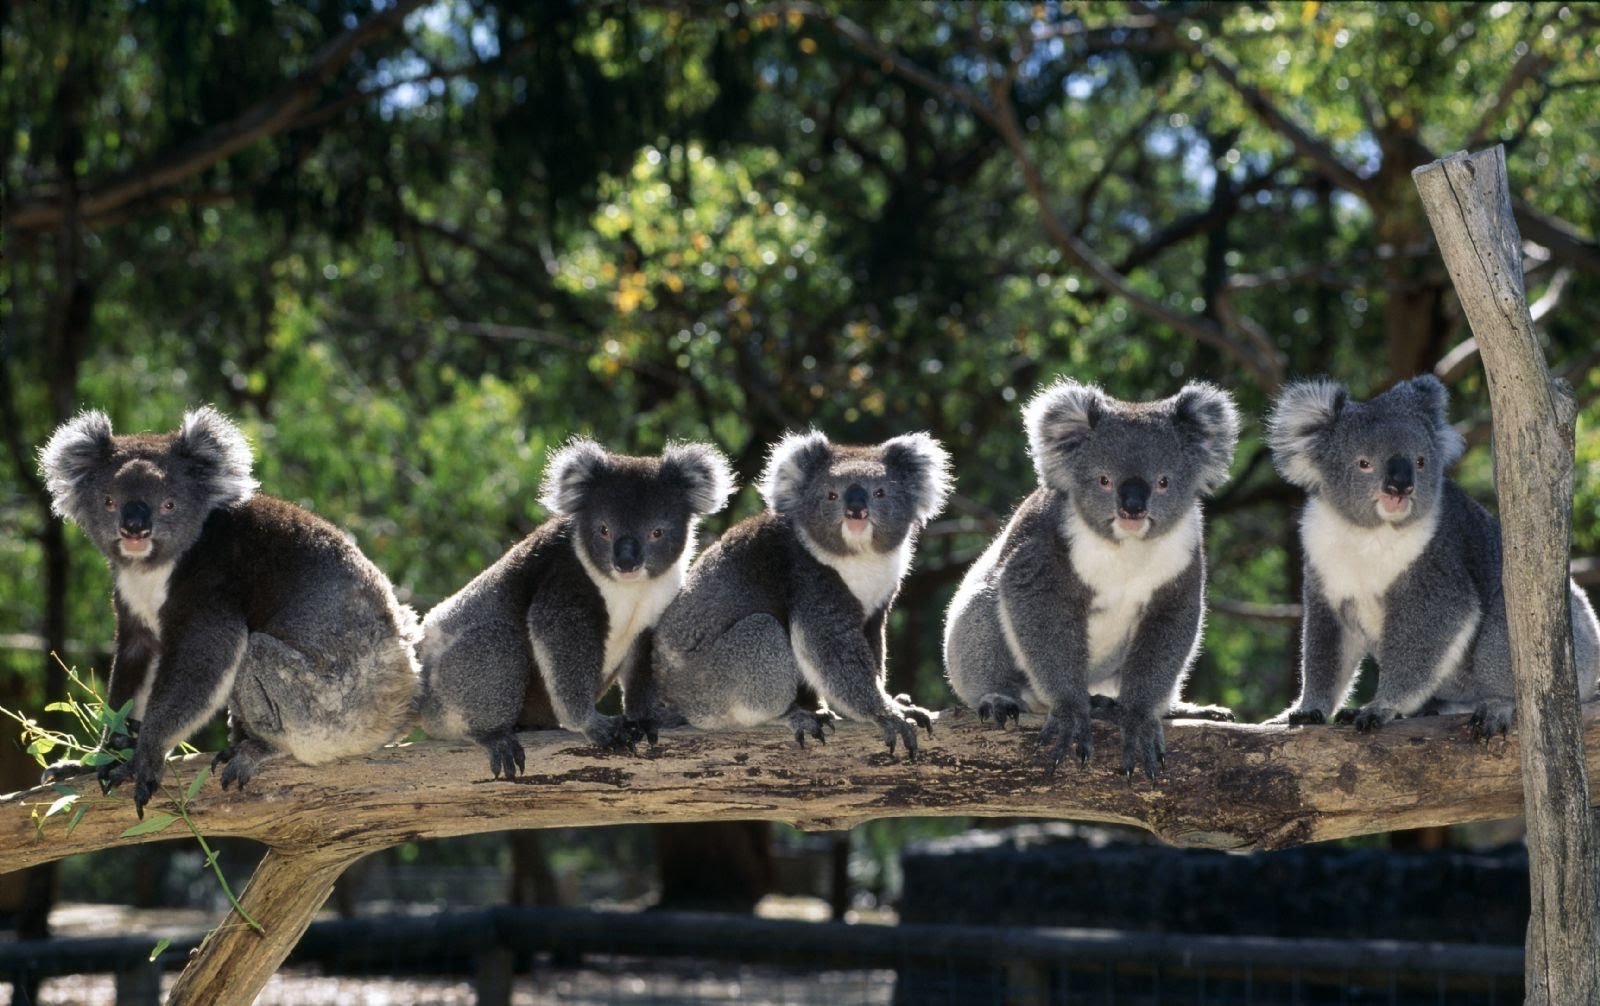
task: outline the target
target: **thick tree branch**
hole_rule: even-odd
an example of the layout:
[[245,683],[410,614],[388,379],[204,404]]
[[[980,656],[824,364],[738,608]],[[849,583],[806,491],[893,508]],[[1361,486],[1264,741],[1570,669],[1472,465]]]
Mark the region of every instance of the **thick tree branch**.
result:
[[[392,6],[371,16],[330,41],[314,54],[307,68],[276,93],[253,104],[233,120],[216,127],[196,139],[155,155],[150,161],[100,182],[85,184],[78,198],[78,212],[84,225],[92,225],[111,212],[191,178],[253,144],[291,128],[315,102],[321,89],[367,44],[400,28],[408,14],[422,4],[422,0],[397,0]],[[37,231],[59,226],[67,211],[61,199],[52,198],[21,201],[8,212],[8,226],[18,231]]]

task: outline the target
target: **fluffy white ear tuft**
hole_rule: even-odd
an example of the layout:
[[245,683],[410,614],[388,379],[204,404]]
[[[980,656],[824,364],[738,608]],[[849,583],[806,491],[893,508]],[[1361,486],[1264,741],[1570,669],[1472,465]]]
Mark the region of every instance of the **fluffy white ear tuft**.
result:
[[72,509],[72,497],[79,489],[84,479],[109,457],[113,449],[113,428],[108,416],[99,410],[87,410],[58,427],[44,447],[39,451],[39,467],[51,497],[52,509],[58,516],[69,517]]
[[670,443],[662,455],[663,473],[681,479],[687,484],[691,511],[700,515],[708,515],[721,510],[737,487],[729,462],[721,452],[711,445],[697,442]]
[[202,406],[185,413],[173,449],[187,462],[188,474],[199,481],[213,506],[225,506],[249,500],[259,486],[252,473],[253,457],[247,439],[237,425],[211,406]]
[[563,446],[551,452],[547,462],[540,494],[540,503],[553,514],[569,515],[581,509],[599,476],[604,473],[609,462],[609,453],[594,440],[580,436],[574,436]]
[[949,454],[937,440],[924,431],[894,437],[880,445],[886,468],[893,477],[911,486],[916,520],[925,523],[942,509],[952,487]]
[[1227,480],[1239,434],[1240,422],[1238,411],[1230,394],[1206,382],[1190,382],[1171,400],[1175,424],[1190,447],[1198,452],[1200,463],[1199,483],[1201,492],[1211,493]]
[[1314,449],[1335,425],[1348,400],[1348,389],[1328,378],[1292,383],[1284,388],[1266,420],[1267,439],[1275,465],[1286,480],[1309,491],[1316,491],[1321,483],[1321,476],[1312,456]]
[[1071,478],[1068,462],[1070,455],[1087,441],[1108,408],[1106,395],[1097,387],[1068,379],[1063,379],[1036,394],[1023,409],[1023,418],[1031,455],[1041,484],[1063,491],[1069,491]]
[[824,434],[813,429],[804,433],[788,433],[772,447],[765,470],[758,484],[758,489],[771,510],[781,513],[790,512],[798,505],[800,492],[817,470],[831,461],[833,453],[832,445]]

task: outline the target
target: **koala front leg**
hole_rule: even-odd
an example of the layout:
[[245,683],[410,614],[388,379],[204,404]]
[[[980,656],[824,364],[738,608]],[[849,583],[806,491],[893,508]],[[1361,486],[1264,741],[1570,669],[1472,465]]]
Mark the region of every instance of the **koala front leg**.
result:
[[1354,633],[1345,627],[1337,614],[1314,583],[1314,574],[1308,569],[1303,596],[1301,692],[1294,705],[1271,720],[1292,725],[1323,724],[1332,719],[1347,697],[1362,657],[1361,648]]
[[134,783],[134,804],[139,817],[161,783],[168,753],[176,745],[190,736],[225,705],[247,645],[248,632],[241,618],[226,612],[199,612],[182,625],[170,627],[169,640],[151,686],[132,760],[115,766],[102,780],[107,790],[132,777]]
[[[153,634],[123,614],[118,604],[119,620],[111,669],[107,686],[106,707],[114,712],[120,710],[137,696],[142,689],[159,652],[159,646]],[[134,747],[141,722],[130,714],[125,733],[114,733],[107,729],[98,742],[97,750],[111,752]],[[62,760],[51,765],[43,771],[41,782],[47,785],[89,769],[80,760]],[[102,763],[95,771],[103,787],[117,763],[113,760]]]
[[644,732],[623,716],[602,714],[595,707],[604,679],[604,642],[592,620],[579,611],[547,610],[530,619],[529,635],[538,672],[542,677],[558,721],[563,728],[582,733],[591,745],[603,749],[634,749]]
[[624,715],[653,747],[659,741],[659,728],[682,725],[682,717],[673,715],[665,706],[653,663],[653,630],[646,629],[637,636],[619,671]]
[[1456,673],[1469,654],[1480,620],[1480,611],[1474,606],[1462,606],[1429,612],[1427,617],[1404,617],[1402,612],[1388,611],[1383,637],[1378,648],[1379,680],[1372,702],[1340,719],[1352,723],[1362,732],[1373,730],[1396,718],[1413,715],[1435,694],[1441,683]]
[[1047,703],[1050,710],[1039,736],[1040,745],[1048,746],[1047,774],[1052,774],[1070,752],[1085,766],[1092,754],[1091,703],[1088,691],[1087,602],[1080,593],[1069,590],[1060,561],[1040,550],[1020,550],[1007,565],[999,582],[998,611],[1005,643],[1035,693]]
[[918,748],[916,726],[931,730],[931,715],[918,707],[897,701],[884,689],[884,668],[866,634],[858,627],[860,616],[853,599],[824,596],[807,597],[791,611],[790,640],[805,678],[824,705],[838,710],[851,719],[876,721],[880,726],[885,744],[892,754],[898,742],[903,740],[909,760],[915,760]]
[[1153,782],[1165,766],[1165,749],[1161,718],[1171,709],[1184,672],[1196,650],[1200,631],[1203,573],[1198,554],[1188,569],[1153,595],[1136,630],[1123,663],[1118,698],[1114,718],[1119,722],[1123,736],[1122,773],[1130,779],[1137,767]]

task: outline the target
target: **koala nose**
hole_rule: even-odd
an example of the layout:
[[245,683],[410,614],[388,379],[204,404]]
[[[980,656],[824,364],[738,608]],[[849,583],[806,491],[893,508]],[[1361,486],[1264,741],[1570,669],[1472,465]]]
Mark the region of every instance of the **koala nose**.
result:
[[150,506],[141,501],[129,501],[122,507],[120,523],[120,529],[123,535],[137,538],[148,537],[152,530]]
[[637,537],[630,535],[626,535],[617,539],[613,547],[613,564],[618,571],[626,573],[636,570],[642,563],[642,551],[640,543]]
[[868,514],[868,495],[866,490],[858,484],[852,484],[846,490],[843,496],[847,518],[853,519],[865,519]]
[[1410,457],[1393,456],[1387,462],[1383,488],[1384,493],[1394,496],[1407,496],[1414,492],[1414,471]]
[[1123,481],[1117,485],[1117,516],[1128,519],[1137,519],[1143,517],[1147,511],[1151,485],[1142,478],[1134,477]]

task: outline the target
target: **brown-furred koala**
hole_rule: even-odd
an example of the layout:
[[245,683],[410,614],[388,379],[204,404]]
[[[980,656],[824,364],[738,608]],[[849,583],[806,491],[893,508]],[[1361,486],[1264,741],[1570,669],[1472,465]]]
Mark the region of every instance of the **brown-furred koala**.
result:
[[[227,705],[231,732],[221,783],[245,785],[266,758],[281,753],[312,765],[373,750],[401,735],[413,716],[418,673],[412,647],[417,623],[382,573],[332,524],[288,502],[257,494],[250,449],[241,431],[221,413],[205,406],[188,412],[176,432],[117,436],[104,412],[88,411],[57,429],[39,456],[55,512],[77,524],[104,553],[113,573],[117,627],[107,701],[118,710],[131,698],[138,733],[131,762],[101,765],[97,775],[107,789],[131,777],[138,814],[161,782],[166,755]],[[46,771],[49,780],[79,766],[68,761]]]

